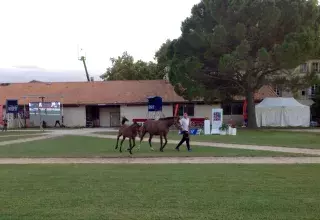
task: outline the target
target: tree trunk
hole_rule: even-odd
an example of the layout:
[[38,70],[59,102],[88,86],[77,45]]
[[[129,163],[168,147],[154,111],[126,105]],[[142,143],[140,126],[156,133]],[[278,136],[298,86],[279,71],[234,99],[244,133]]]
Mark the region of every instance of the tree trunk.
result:
[[247,104],[248,118],[248,128],[254,129],[257,128],[256,116],[255,109],[254,91],[250,90],[249,89],[246,93]]

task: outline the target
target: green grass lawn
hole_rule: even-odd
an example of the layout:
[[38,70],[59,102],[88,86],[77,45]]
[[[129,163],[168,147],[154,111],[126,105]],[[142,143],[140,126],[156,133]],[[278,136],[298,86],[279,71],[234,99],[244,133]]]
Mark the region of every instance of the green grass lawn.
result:
[[[311,148],[320,148],[320,133],[295,132],[289,131],[278,131],[266,129],[264,130],[252,130],[238,129],[237,135],[233,136],[227,135],[228,136],[216,135],[209,135],[191,136],[191,141],[201,141],[223,143],[241,144],[260,145],[264,145],[279,146],[288,147]],[[169,133],[168,138],[174,140],[181,139],[181,137],[176,130]],[[116,135],[116,132],[98,132],[101,134]],[[148,133],[145,138],[146,140],[148,137]]]
[[3,136],[5,135],[0,136],[0,142],[9,141],[23,139],[34,138],[44,136],[42,135],[39,134],[35,135],[29,135],[13,136]]
[[[114,147],[117,141],[113,139],[106,139],[93,137],[73,136],[65,136],[59,138],[35,141],[17,144],[6,145],[0,147],[0,157],[128,157],[129,153],[125,150],[128,148],[128,141],[125,141],[123,147],[123,154],[119,153],[119,150],[115,150]],[[174,149],[175,145],[167,145],[164,153],[159,152],[160,143],[154,143],[153,148],[154,146],[155,151],[150,151],[148,143],[143,143],[139,152],[135,148],[133,156],[136,157],[149,157],[172,156],[305,156],[301,154],[296,154],[276,152],[262,151],[247,150],[220,148],[193,146],[193,152],[187,152],[185,146],[181,146],[180,152],[176,152]]]
[[283,220],[320,219],[320,177],[319,173],[320,165],[22,165],[0,165],[0,172],[0,219],[21,220],[37,220],[50,219],[54,220],[87,219],[112,219],[123,220],[138,219],[142,220],[159,219],[163,220],[170,219],[197,220],[214,219],[235,220],[239,219],[252,220],[264,219]]

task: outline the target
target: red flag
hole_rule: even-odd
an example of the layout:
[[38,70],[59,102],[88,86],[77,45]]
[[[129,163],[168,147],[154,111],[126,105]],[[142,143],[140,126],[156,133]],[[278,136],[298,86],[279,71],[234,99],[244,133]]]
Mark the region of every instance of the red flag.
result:
[[176,104],[175,109],[174,116],[177,116],[179,107],[179,104]]
[[246,99],[245,98],[243,105],[243,115],[244,119],[247,119],[247,104],[248,104]]
[[1,115],[0,121],[0,125],[3,125],[3,105],[0,105],[0,117]]

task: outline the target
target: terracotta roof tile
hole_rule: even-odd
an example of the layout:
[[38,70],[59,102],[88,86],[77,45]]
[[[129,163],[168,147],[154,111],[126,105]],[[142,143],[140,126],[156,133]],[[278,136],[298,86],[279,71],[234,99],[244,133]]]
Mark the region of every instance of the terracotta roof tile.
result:
[[[254,94],[254,99],[257,100],[261,100],[268,97],[278,97],[277,95],[271,86],[266,85],[262,87]],[[243,100],[246,98],[242,96],[237,96],[233,99],[238,100]]]
[[[82,82],[60,82],[46,83],[42,82],[32,83],[20,83],[4,84],[0,85],[0,104],[4,105],[7,99],[18,99],[20,104],[27,104],[30,102],[37,102],[41,99],[37,98],[42,96],[46,97],[44,101],[61,101],[61,96],[63,96],[62,100],[63,104],[131,104],[146,103],[149,96],[161,96],[164,102],[186,102],[183,98],[176,94],[172,85],[164,80],[142,80],[140,81],[124,81]],[[255,95],[255,99],[260,100],[266,97],[278,97],[270,86],[263,86]],[[242,100],[245,98],[237,95],[236,100]],[[35,95],[36,98],[22,98],[31,95]]]
[[185,100],[176,94],[172,85],[164,80],[143,80],[141,81],[114,81],[92,82],[64,82],[44,83],[40,82],[36,83],[14,83],[7,85],[0,86],[0,104],[5,104],[6,99],[18,99],[20,104],[27,104],[33,101],[37,102],[40,98],[23,98],[21,97],[33,95],[40,96],[46,96],[45,101],[60,101],[60,96],[63,96],[63,104],[119,104],[142,103],[146,103],[149,96],[161,96],[164,102],[184,102]]

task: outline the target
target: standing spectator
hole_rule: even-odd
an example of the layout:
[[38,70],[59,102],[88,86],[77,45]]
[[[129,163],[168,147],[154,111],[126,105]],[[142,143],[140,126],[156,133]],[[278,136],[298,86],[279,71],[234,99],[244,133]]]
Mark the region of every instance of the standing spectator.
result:
[[7,125],[8,122],[6,118],[4,118],[3,121],[3,125],[2,132],[5,131],[7,131],[7,127],[8,123]]
[[179,151],[179,147],[185,142],[186,142],[187,148],[190,153],[191,151],[190,145],[189,143],[190,139],[189,132],[190,120],[187,113],[186,114],[185,112],[183,117],[180,121],[181,126],[182,130],[182,134],[183,136],[180,142],[175,149],[178,151]]

